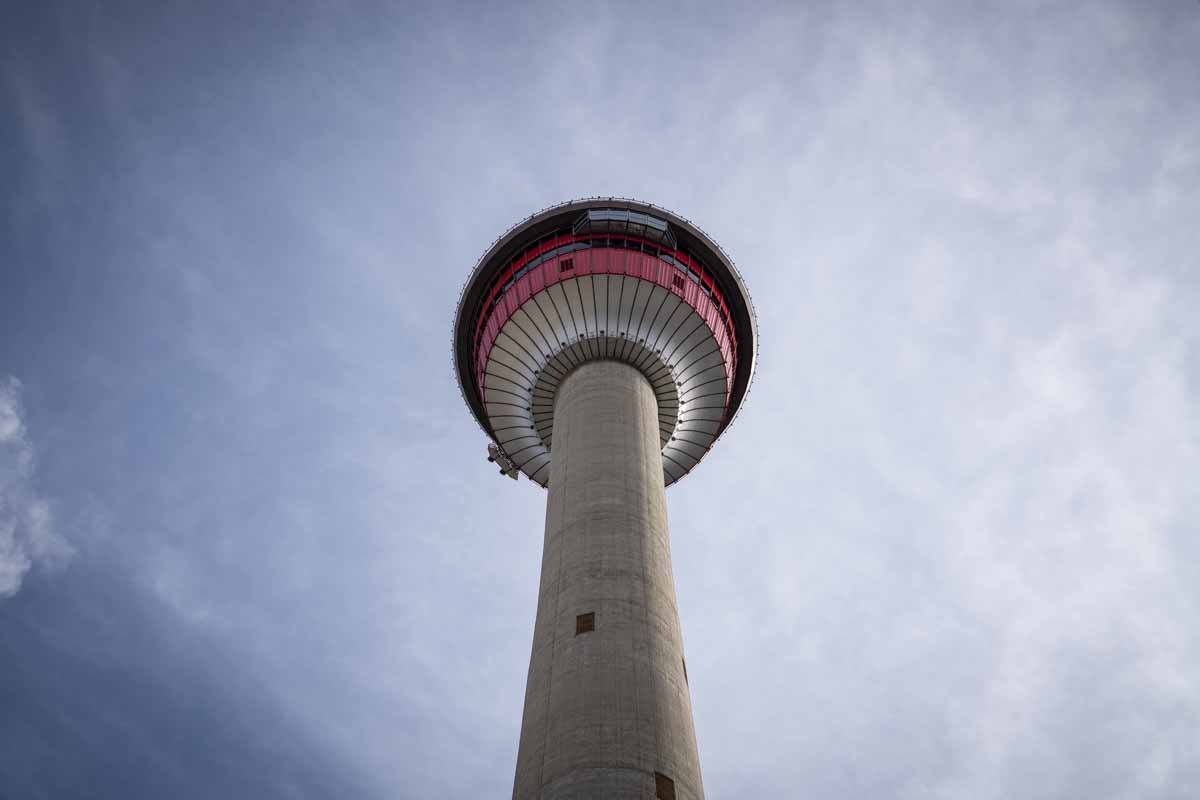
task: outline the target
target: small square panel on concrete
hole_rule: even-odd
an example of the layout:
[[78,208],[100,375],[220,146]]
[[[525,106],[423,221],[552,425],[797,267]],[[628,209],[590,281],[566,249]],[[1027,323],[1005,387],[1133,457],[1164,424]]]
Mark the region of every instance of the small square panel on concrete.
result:
[[672,779],[656,771],[655,775],[656,795],[657,800],[676,800],[674,783]]

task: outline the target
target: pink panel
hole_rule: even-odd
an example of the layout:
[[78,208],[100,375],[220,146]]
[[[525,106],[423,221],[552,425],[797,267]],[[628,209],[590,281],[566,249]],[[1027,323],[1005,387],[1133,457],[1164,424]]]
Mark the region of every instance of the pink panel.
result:
[[658,258],[648,255],[643,255],[641,266],[641,276],[647,280],[652,281],[656,281],[658,273],[658,264],[662,263]]
[[[481,349],[480,356],[480,363],[477,370],[481,373],[485,372],[486,364],[490,349],[490,344],[488,348]],[[480,389],[483,388],[481,383]]]
[[595,251],[595,259],[593,268],[595,272],[603,274],[612,272],[613,254],[613,250],[606,248],[602,248]]
[[625,260],[626,251],[615,249],[609,249],[607,252],[607,261],[606,272],[610,274],[624,274],[625,265]]
[[605,271],[610,274],[623,274],[625,261],[625,251],[617,249],[607,249],[606,256],[607,265]]

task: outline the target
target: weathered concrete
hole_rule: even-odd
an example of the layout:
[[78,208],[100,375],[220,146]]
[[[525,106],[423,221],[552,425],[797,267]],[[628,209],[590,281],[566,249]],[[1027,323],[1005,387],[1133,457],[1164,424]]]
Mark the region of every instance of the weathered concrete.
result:
[[[580,366],[561,383],[555,402],[553,446],[540,590],[513,796],[515,800],[655,799],[655,772],[671,777],[678,800],[702,800],[703,793],[672,573],[656,399],[646,378],[628,364],[601,360]],[[576,635],[577,615],[595,613],[594,631]]]

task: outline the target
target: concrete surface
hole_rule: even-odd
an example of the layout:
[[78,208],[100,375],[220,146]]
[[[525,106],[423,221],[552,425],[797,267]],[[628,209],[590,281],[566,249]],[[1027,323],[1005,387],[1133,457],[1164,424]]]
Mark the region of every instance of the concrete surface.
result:
[[[656,401],[648,380],[632,366],[614,361],[595,361],[578,366],[560,385],[555,403],[553,446],[540,589],[513,795],[514,800],[654,799],[656,771],[673,780],[677,800],[702,800],[703,793],[672,573]],[[595,630],[576,635],[577,615],[595,613]]]

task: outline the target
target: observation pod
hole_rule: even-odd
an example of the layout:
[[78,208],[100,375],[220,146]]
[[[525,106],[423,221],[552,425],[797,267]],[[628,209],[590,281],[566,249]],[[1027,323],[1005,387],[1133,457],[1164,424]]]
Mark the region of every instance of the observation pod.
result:
[[757,333],[752,304],[738,272],[719,246],[689,221],[656,206],[626,199],[598,198],[552,206],[515,226],[494,243],[476,266],[462,292],[454,326],[454,360],[463,397],[491,442],[488,455],[513,479],[520,473],[549,490],[540,587],[513,794],[514,800],[604,798],[702,800],[703,794],[670,557],[665,488],[693,470],[734,418],[745,396],[756,364]]

